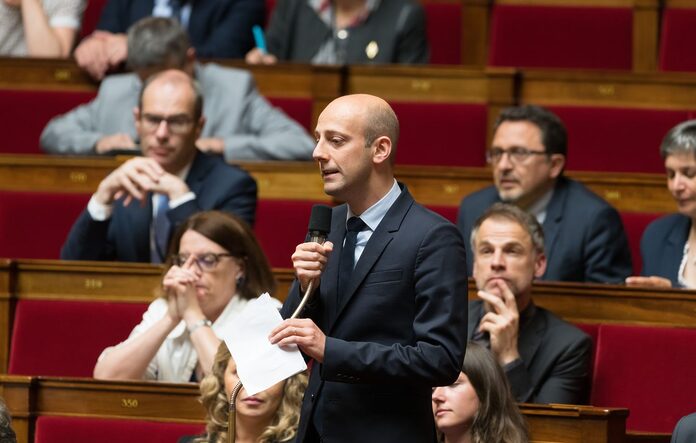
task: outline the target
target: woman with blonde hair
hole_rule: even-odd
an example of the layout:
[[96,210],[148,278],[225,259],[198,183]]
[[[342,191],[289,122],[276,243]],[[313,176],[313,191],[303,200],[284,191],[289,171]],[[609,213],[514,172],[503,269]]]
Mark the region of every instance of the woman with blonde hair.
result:
[[526,424],[511,393],[505,373],[489,351],[477,343],[468,342],[462,370],[458,379],[450,386],[434,388],[432,395],[432,406],[436,425],[442,437],[441,442],[449,443],[528,443]]
[[232,392],[239,379],[237,373],[236,364],[224,342],[219,347],[214,362],[211,374],[204,378],[200,385],[202,403],[206,411],[206,435],[201,437],[183,437],[178,443],[226,443],[231,440],[237,443],[284,443],[294,441],[299,421],[301,404],[308,379],[306,373],[299,373],[253,396],[249,396],[243,387],[236,397],[236,409],[234,426],[235,434],[230,440],[228,435],[229,403]]

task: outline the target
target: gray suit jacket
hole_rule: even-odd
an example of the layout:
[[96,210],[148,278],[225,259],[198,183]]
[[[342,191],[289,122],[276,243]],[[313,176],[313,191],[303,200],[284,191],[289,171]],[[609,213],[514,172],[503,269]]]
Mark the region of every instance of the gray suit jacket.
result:
[[696,439],[696,413],[684,417],[680,419],[675,428],[672,435],[671,443],[693,443]]
[[[225,159],[230,160],[302,160],[311,159],[314,141],[300,125],[272,106],[257,91],[251,74],[247,71],[211,64],[195,65],[195,76],[201,87],[204,99],[203,115],[207,118],[201,137],[219,137],[225,139]],[[137,137],[132,109],[137,108],[141,82],[135,73],[109,76],[102,82],[97,97],[88,104],[82,105],[63,115],[55,117],[48,123],[41,136],[41,146],[47,153],[64,154],[94,154],[94,147],[98,140],[104,136],[119,133],[127,133],[136,141]]]
[[[550,312],[538,306],[534,306],[535,311],[518,333],[518,350],[522,360],[510,363],[504,368],[514,396],[519,402],[582,404],[587,401],[590,362],[592,354],[592,342],[589,336],[574,326],[562,320]],[[482,300],[469,301],[468,339],[471,339],[484,313]]]

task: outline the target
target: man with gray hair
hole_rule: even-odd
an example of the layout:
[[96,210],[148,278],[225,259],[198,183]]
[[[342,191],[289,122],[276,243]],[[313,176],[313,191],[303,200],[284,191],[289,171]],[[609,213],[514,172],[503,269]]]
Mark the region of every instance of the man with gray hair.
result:
[[128,63],[134,73],[109,76],[102,83],[94,100],[50,121],[41,135],[41,146],[46,152],[54,154],[100,154],[124,150],[137,150],[139,142],[132,117],[132,111],[137,105],[138,94],[143,80],[152,74],[167,69],[181,69],[197,80],[202,90],[206,124],[196,144],[201,151],[223,154],[226,160],[305,160],[311,158],[314,141],[299,124],[271,105],[257,91],[251,74],[247,71],[223,67],[213,63],[201,64],[196,62],[196,54],[184,29],[174,19],[151,17],[139,21],[130,28],[128,34]]
[[512,205],[496,202],[476,221],[471,234],[471,247],[474,257],[473,274],[477,287],[479,300],[469,301],[468,338],[487,346],[504,369],[515,397],[519,402],[581,404],[587,401],[590,362],[592,344],[589,336],[546,310],[535,305],[532,299],[532,281],[544,274],[546,266],[543,229],[533,216]]
[[[492,169],[494,185],[468,195],[462,200],[458,217],[458,225],[463,236],[467,238],[476,219],[495,202],[511,203],[534,215],[543,226],[547,240],[545,252],[549,265],[541,278],[545,280],[614,283],[622,282],[632,272],[631,257],[625,232],[618,212],[605,201],[582,184],[563,175],[567,152],[567,133],[562,121],[550,111],[539,106],[525,105],[505,108],[496,120],[492,142],[485,156]],[[467,263],[471,266],[471,255],[467,250]]]

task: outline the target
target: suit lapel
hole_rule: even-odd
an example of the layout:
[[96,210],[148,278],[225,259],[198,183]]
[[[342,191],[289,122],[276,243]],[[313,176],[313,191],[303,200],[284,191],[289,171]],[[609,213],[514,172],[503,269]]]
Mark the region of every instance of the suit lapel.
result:
[[133,246],[136,256],[140,260],[144,259],[149,262],[150,260],[150,230],[152,219],[152,199],[149,193],[143,206],[137,201],[132,202],[127,206],[123,207],[126,223],[122,225],[128,230],[127,238],[132,238]]
[[528,368],[529,367],[543,339],[545,329],[547,327],[545,318],[540,308],[536,306],[533,318],[529,319],[523,329],[519,331],[518,337],[518,349],[522,360]]
[[214,165],[207,156],[199,151],[197,151],[185,181],[191,191],[197,195],[202,195],[201,191],[204,183],[204,180],[209,171]]
[[683,254],[684,246],[688,239],[691,222],[689,218],[685,217],[680,217],[671,230],[667,238],[666,254],[663,254],[664,259],[662,267],[668,276],[673,272],[677,279],[679,278],[679,270]]
[[[371,236],[360,257],[352,274],[349,286],[341,305],[338,307],[335,321],[331,324],[332,329],[340,319],[341,314],[354,296],[357,290],[374,266],[386,247],[392,240],[395,234],[399,229],[404,218],[414,201],[406,187],[404,186],[400,195],[388,211]],[[345,236],[345,215],[344,213],[343,232]],[[335,252],[340,256],[340,250]]]
[[553,262],[552,256],[555,249],[554,244],[558,237],[558,233],[560,228],[563,217],[564,207],[566,203],[567,195],[567,189],[564,178],[560,178],[558,183],[554,190],[551,200],[548,205],[546,211],[546,217],[543,226],[545,241],[545,250],[548,264]]

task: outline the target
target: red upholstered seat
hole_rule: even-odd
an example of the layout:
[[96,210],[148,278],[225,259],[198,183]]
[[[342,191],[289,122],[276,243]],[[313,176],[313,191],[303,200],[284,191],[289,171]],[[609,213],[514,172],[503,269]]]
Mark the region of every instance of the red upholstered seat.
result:
[[42,130],[50,119],[94,98],[96,93],[92,92],[78,91],[16,90],[0,89],[0,120],[5,128],[14,128],[3,132],[3,139],[0,143],[0,153],[40,153],[39,140]]
[[397,164],[427,165],[468,166],[478,167],[485,165],[485,156],[487,121],[487,106],[482,104],[453,103],[411,102],[390,100],[390,104],[398,116],[401,130],[396,159]]
[[590,365],[590,372],[589,376],[591,381],[593,377],[593,372],[595,356],[595,352],[599,331],[600,325],[596,324],[576,323],[575,326],[590,336],[592,340],[592,354]]
[[201,424],[118,419],[111,419],[53,416],[41,416],[37,418],[35,432],[35,443],[70,443],[81,442],[124,443],[143,442],[152,443],[174,443],[181,437],[187,435],[198,435],[203,433],[205,426]]
[[456,224],[458,213],[459,208],[456,206],[432,205],[427,205],[428,209],[429,209],[439,214],[448,220],[455,224]]
[[96,28],[103,8],[107,1],[108,0],[88,0],[86,8],[83,15],[80,36],[82,38],[91,34]]
[[696,38],[696,9],[692,8],[672,8],[668,7],[663,11],[660,43],[659,62],[660,69],[666,71],[696,71],[696,60],[693,49]]
[[288,116],[296,121],[311,133],[313,132],[312,121],[312,100],[309,98],[288,98],[268,97],[268,100],[275,106],[283,110]]
[[55,259],[59,258],[61,248],[72,225],[89,201],[90,195],[82,194],[24,192],[0,191],[0,256],[11,258],[28,258]]
[[291,256],[297,245],[305,241],[312,206],[318,202],[311,201],[279,200],[260,199],[257,204],[257,213],[254,231],[272,267],[288,268],[292,266]]
[[495,66],[605,69],[628,70],[632,68],[632,8],[586,7],[562,7],[511,5],[494,5],[492,12],[489,53],[489,64]]
[[657,213],[635,213],[623,212],[620,214],[627,235],[632,259],[634,275],[640,275],[642,267],[642,261],[640,247],[640,241],[643,233],[647,225],[662,215]]
[[139,323],[148,305],[141,303],[123,303],[52,300],[38,300],[22,299],[17,302],[15,313],[9,360],[9,373],[19,375],[91,377],[97,358],[105,347],[116,344],[126,339],[134,326]]
[[428,41],[430,49],[430,64],[460,64],[462,51],[462,8],[461,3],[447,3],[433,2],[429,1],[423,3],[426,16],[427,32]]
[[631,410],[627,423],[627,429],[635,431],[670,433],[679,418],[693,411],[696,404],[696,379],[691,368],[696,367],[696,329],[667,328],[601,325],[596,346],[594,374],[591,395],[591,404],[603,407],[627,407]]
[[664,164],[659,155],[659,146],[666,132],[678,123],[688,119],[689,115],[688,111],[570,106],[548,106],[565,123],[568,133],[568,155],[566,168],[570,170],[664,173]]

